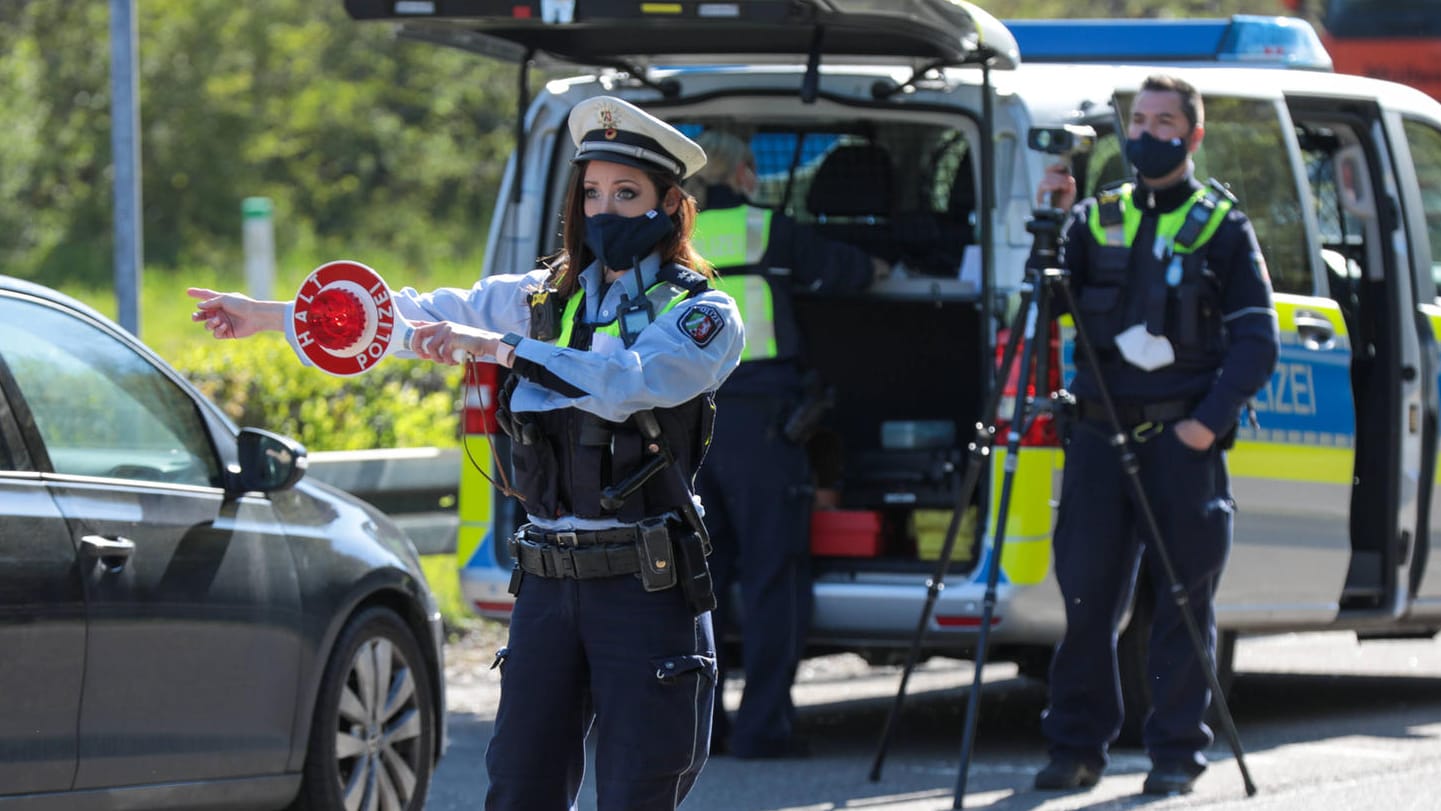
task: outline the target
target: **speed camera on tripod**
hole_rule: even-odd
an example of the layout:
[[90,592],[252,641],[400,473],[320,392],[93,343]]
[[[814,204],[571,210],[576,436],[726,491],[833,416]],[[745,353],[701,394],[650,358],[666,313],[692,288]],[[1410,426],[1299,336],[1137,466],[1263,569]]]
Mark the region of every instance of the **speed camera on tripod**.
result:
[[1028,130],[1028,145],[1030,149],[1051,154],[1068,156],[1088,154],[1095,145],[1096,135],[1094,128],[1082,125],[1064,125],[1057,127],[1033,127]]

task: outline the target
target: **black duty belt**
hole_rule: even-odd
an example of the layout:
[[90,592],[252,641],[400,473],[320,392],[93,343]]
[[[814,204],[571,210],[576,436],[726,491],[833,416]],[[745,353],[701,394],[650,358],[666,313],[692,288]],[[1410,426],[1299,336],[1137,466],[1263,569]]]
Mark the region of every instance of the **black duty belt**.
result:
[[639,540],[639,535],[636,527],[631,526],[608,529],[584,531],[562,531],[544,530],[528,525],[520,528],[519,533],[522,538],[539,543],[569,547],[586,546],[605,544],[632,544]]
[[589,579],[634,574],[641,571],[641,562],[637,546],[638,534],[634,527],[589,531],[553,531],[524,527],[510,539],[510,553],[518,566],[523,572],[549,578]]
[[[1114,404],[1119,422],[1123,427],[1131,427],[1148,423],[1169,423],[1190,417],[1197,402],[1191,399],[1165,401],[1153,403],[1127,403],[1123,402]],[[1077,414],[1083,420],[1090,421],[1107,422],[1109,418],[1101,400],[1083,400],[1077,401]]]

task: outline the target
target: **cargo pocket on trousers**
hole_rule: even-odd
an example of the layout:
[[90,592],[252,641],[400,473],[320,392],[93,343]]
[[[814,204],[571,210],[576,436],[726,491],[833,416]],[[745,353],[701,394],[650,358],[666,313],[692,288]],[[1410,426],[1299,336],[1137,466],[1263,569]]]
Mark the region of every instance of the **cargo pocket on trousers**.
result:
[[650,691],[649,734],[655,741],[656,769],[677,773],[695,770],[704,762],[709,746],[714,701],[717,663],[715,657],[698,654],[673,655],[650,659],[657,689]]
[[713,685],[716,679],[716,670],[717,666],[715,658],[696,654],[681,655],[657,658],[652,660],[655,670],[655,676],[659,683],[668,687],[689,682],[688,675],[695,674],[707,680]]

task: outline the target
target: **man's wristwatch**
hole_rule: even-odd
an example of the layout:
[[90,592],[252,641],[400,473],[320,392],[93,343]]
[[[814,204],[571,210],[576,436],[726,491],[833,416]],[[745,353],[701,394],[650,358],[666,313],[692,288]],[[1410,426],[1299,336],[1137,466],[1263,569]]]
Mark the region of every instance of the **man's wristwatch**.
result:
[[501,365],[508,367],[512,366],[519,343],[523,340],[523,336],[513,333],[507,333],[499,339],[496,350],[496,361]]

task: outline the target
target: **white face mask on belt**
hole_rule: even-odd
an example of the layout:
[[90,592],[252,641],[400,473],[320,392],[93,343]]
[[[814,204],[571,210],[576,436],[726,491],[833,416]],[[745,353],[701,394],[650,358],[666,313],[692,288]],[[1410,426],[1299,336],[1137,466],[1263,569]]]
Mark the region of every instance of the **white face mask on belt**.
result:
[[1145,323],[1138,323],[1115,336],[1115,345],[1125,360],[1135,366],[1146,371],[1153,371],[1172,364],[1175,360],[1174,348],[1168,338],[1148,333]]

